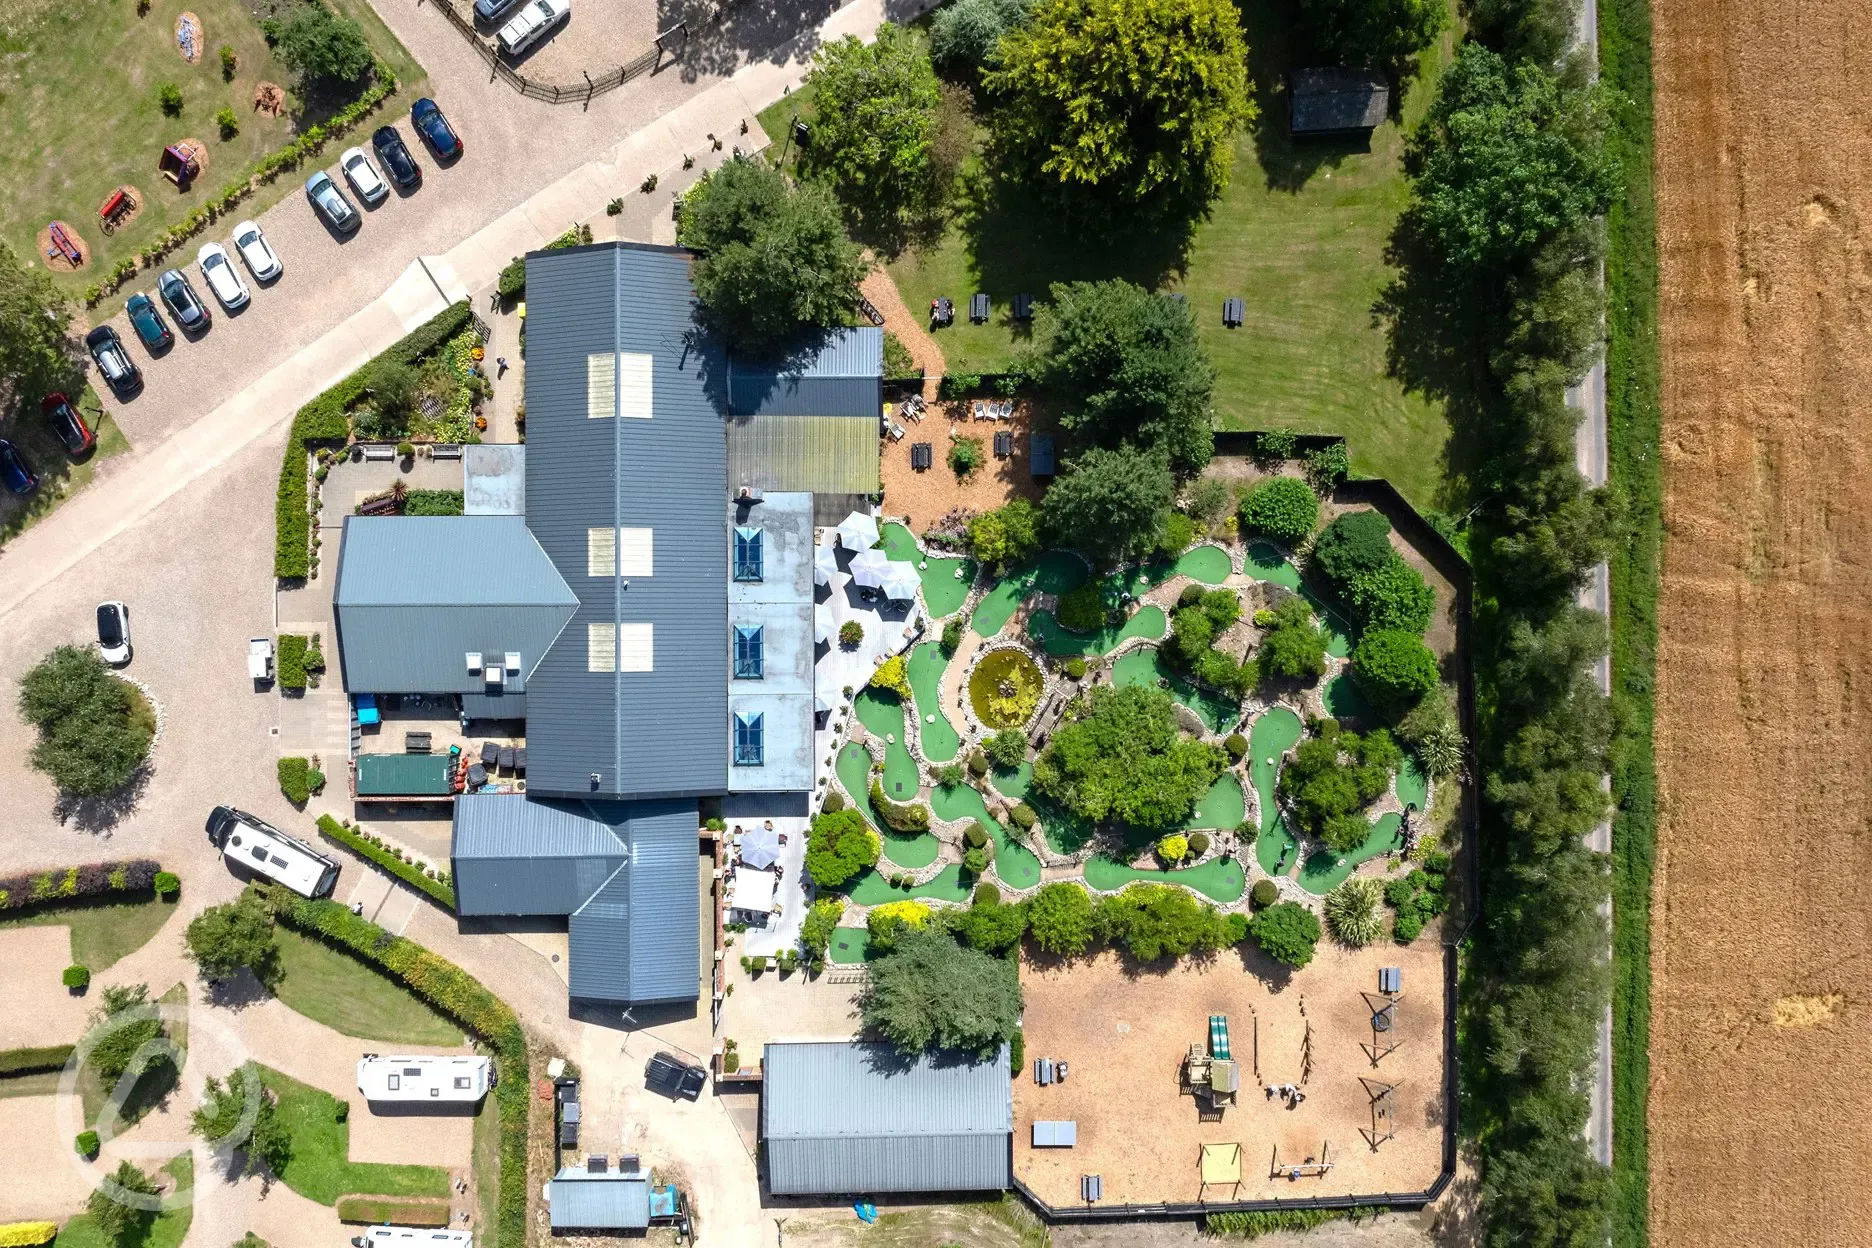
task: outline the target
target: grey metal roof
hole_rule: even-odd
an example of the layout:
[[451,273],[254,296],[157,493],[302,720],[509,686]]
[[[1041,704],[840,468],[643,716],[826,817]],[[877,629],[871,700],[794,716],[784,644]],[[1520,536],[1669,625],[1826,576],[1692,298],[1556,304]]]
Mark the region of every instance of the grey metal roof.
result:
[[732,490],[744,486],[767,491],[800,491],[818,494],[873,494],[881,487],[878,423],[841,416],[791,415],[732,416],[727,423],[728,483]]
[[1386,119],[1389,100],[1389,85],[1383,74],[1368,69],[1330,67],[1294,69],[1289,73],[1289,100],[1290,132],[1294,134],[1325,134],[1373,129]]
[[773,415],[878,418],[882,404],[883,332],[879,327],[866,326],[828,330],[821,338],[798,349],[782,360],[768,362],[731,359],[727,375],[729,412],[737,416]]
[[699,994],[698,818],[694,801],[592,802],[544,799],[520,794],[464,794],[456,800],[451,865],[460,916],[570,915],[569,995],[608,1001],[695,1000]]
[[550,1211],[550,1226],[553,1231],[639,1229],[648,1227],[650,1218],[649,1178],[642,1174],[609,1173],[593,1174],[581,1169],[564,1168],[549,1182],[547,1195]]
[[485,677],[468,672],[465,655],[475,651],[496,662],[508,651],[522,654],[522,683],[535,671],[575,611],[578,601],[519,516],[387,517],[345,517],[334,594],[334,615],[344,687],[351,692],[481,693]]
[[518,720],[526,718],[526,694],[504,690],[499,692],[479,693],[465,693],[460,695],[462,713],[472,719]]
[[765,757],[761,766],[737,766],[730,745],[728,781],[729,792],[810,791],[813,787],[815,662],[813,548],[813,497],[807,493],[768,493],[761,503],[744,508],[729,505],[730,530],[747,528],[759,530],[764,572],[761,580],[728,582],[728,619],[732,636],[735,626],[760,627],[763,647],[762,676],[758,679],[737,679],[730,664],[729,717],[722,730],[732,743],[733,718],[738,712],[763,716]]
[[[721,792],[726,777],[727,547],[721,501],[726,483],[724,422],[709,393],[709,375],[720,373],[720,356],[695,328],[688,254],[677,249],[612,243],[528,254],[527,524],[580,601],[562,645],[553,648],[529,681],[529,788],[551,794],[653,797]],[[588,418],[588,356],[618,352],[652,355],[652,419]],[[654,575],[630,579],[587,576],[588,529],[619,526],[653,528]],[[654,671],[605,673],[588,672],[586,626],[596,622],[653,624]]]
[[464,514],[469,515],[525,515],[525,444],[470,444],[464,448]]
[[957,1064],[928,1054],[907,1061],[888,1045],[832,1041],[768,1043],[763,1056],[762,1126],[770,1190],[776,1194],[845,1194],[890,1191],[970,1191],[1004,1189],[1009,1185],[1012,1120],[1011,1085],[1006,1047],[992,1060]]

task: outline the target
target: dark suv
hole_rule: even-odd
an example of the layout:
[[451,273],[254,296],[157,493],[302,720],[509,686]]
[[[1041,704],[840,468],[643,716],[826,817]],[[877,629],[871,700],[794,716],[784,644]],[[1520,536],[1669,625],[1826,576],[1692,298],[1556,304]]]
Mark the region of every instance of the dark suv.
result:
[[680,1098],[697,1100],[706,1083],[707,1073],[703,1067],[689,1064],[682,1059],[666,1051],[659,1051],[648,1063],[646,1069],[646,1084],[650,1089],[673,1099]]

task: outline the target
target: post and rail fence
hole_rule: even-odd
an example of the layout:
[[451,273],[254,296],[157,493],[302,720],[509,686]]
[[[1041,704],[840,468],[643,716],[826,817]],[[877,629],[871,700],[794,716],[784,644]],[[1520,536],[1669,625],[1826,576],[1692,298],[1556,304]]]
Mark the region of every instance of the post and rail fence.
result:
[[458,9],[459,0],[427,0],[431,5],[442,13],[483,59],[490,69],[490,81],[500,79],[526,97],[554,104],[576,103],[587,109],[592,99],[647,73],[654,73],[662,69],[666,54],[672,61],[681,55],[688,38],[688,21],[683,21],[659,33],[649,48],[629,61],[595,77],[588,71],[581,71],[584,82],[569,84],[544,83],[521,74],[502,61],[499,51],[487,42],[476,29],[472,17]]

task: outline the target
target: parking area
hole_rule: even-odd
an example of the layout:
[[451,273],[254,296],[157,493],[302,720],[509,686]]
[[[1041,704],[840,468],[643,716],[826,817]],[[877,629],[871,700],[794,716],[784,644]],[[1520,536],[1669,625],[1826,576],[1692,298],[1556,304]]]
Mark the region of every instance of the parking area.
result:
[[[596,79],[643,54],[655,41],[664,6],[656,0],[578,0],[566,20],[517,57],[502,56],[502,61],[523,76],[544,83],[563,86],[582,85],[584,73]],[[509,0],[494,23],[476,22],[489,47],[499,48],[494,35],[534,0]],[[471,0],[461,0],[464,12],[472,9]]]

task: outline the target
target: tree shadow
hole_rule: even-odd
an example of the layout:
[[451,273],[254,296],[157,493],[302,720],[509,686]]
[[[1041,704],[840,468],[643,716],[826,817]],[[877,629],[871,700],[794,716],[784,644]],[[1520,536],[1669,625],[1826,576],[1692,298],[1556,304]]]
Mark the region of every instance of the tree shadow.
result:
[[[1313,47],[1294,0],[1239,0],[1240,13],[1249,48],[1248,69],[1258,116],[1250,131],[1268,189],[1297,193],[1320,169],[1336,169],[1349,158],[1371,152],[1369,134],[1328,136],[1295,140],[1289,129],[1286,83],[1287,73],[1294,68],[1334,64],[1333,58],[1322,57]],[[1394,111],[1400,94],[1394,87],[1390,95]]]
[[124,786],[112,793],[101,795],[79,795],[66,790],[60,791],[53,807],[53,817],[58,823],[71,825],[81,831],[108,836],[117,825],[136,811],[148,787],[152,772],[150,766],[146,764],[139,767]]
[[666,31],[686,22],[687,38],[673,60],[684,83],[710,76],[725,76],[749,63],[764,62],[776,65],[805,64],[819,48],[818,24],[839,7],[838,0],[804,0],[798,4],[780,0],[753,0],[732,4],[715,16],[716,5],[706,0],[657,0],[657,30]]

